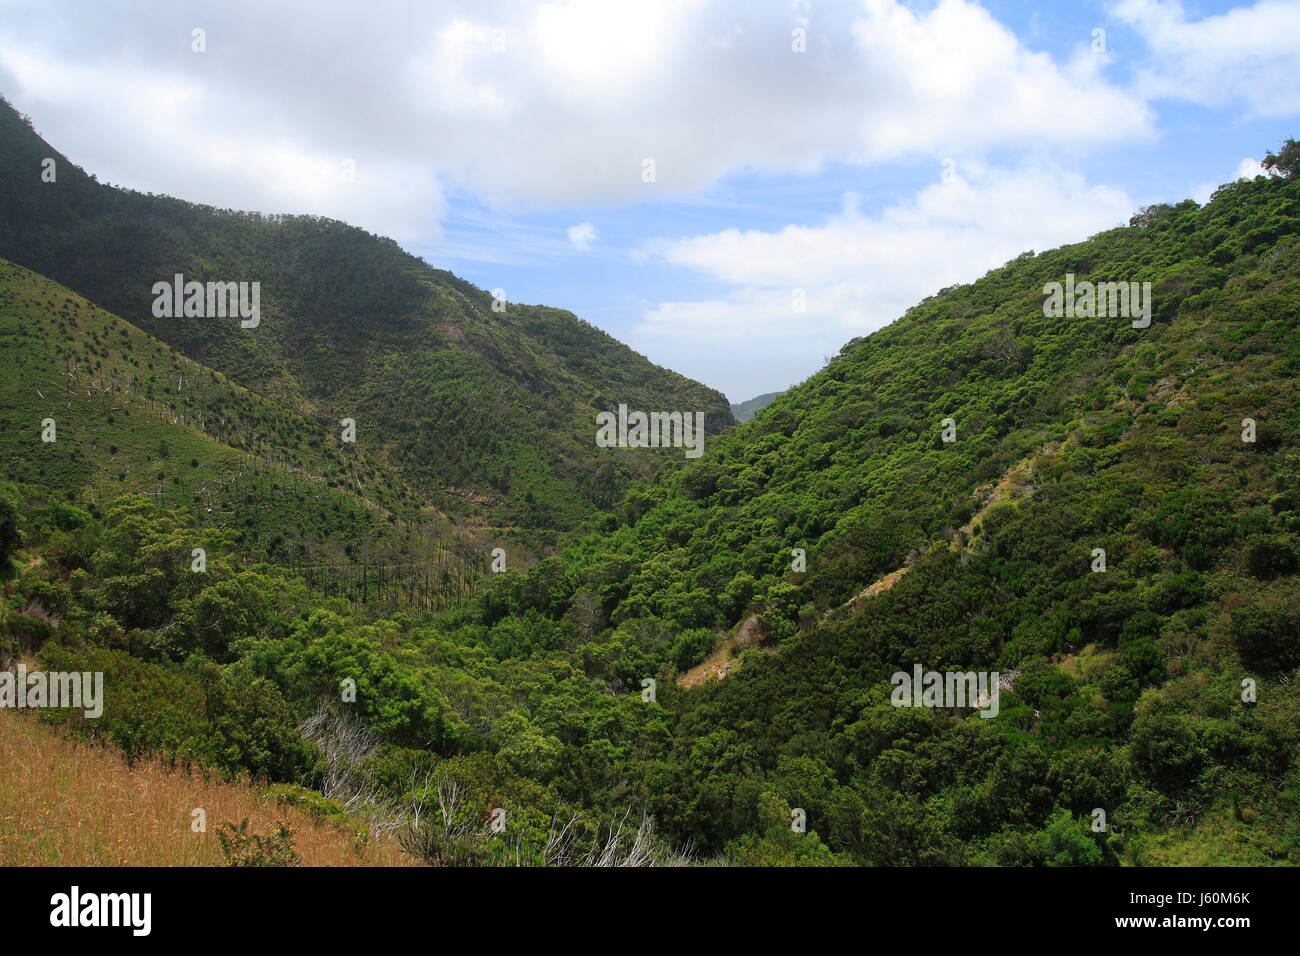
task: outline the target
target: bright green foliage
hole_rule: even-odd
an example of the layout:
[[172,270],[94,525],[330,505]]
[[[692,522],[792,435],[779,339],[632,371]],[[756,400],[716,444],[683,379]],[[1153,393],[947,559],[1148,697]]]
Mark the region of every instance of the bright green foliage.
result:
[[[243,563],[228,527],[130,494],[93,508],[50,490],[68,487],[56,468],[24,473],[17,527],[23,543],[3,611],[9,644],[60,667],[105,670],[111,706],[92,731],[136,754],[157,752],[315,789],[328,781],[327,756],[298,737],[295,725],[324,705],[373,735],[358,763],[386,797],[427,811],[403,838],[430,861],[457,864],[578,861],[644,810],[665,845],[692,845],[707,860],[779,865],[1099,865],[1190,862],[1299,863],[1300,533],[1300,180],[1278,175],[1221,187],[1211,203],[1144,209],[1130,225],[1042,255],[1025,254],[976,282],[926,299],[889,328],[848,344],[827,367],[709,446],[700,462],[672,461],[633,487],[587,533],[525,571],[513,565],[481,596],[445,614],[379,611],[310,593],[291,568]],[[1015,675],[996,716],[891,705],[891,674],[913,667]],[[1043,286],[1070,273],[1078,279],[1152,282],[1155,309],[1149,329],[1125,319],[1044,316]],[[464,375],[464,395],[481,395],[464,351],[412,356],[400,375],[426,387]],[[679,676],[728,641],[737,653],[724,680],[678,683]],[[199,457],[170,433],[151,435],[136,453],[171,466]],[[506,445],[461,463],[528,461],[526,448]],[[553,828],[573,819],[577,843],[552,854]],[[509,319],[530,336],[548,316],[523,310]],[[209,550],[205,574],[189,571],[190,547]],[[452,280],[438,276],[426,294],[454,298]],[[538,487],[542,510],[574,503]],[[304,256],[337,248],[300,236]],[[507,814],[504,834],[484,825],[497,808]],[[958,440],[944,442],[941,421],[955,420]],[[374,292],[359,276],[355,303]]]
[[[595,447],[595,413],[624,403],[634,410],[703,410],[710,435],[734,422],[724,396],[651,362],[567,311],[514,303],[497,312],[491,295],[401,250],[396,243],[340,222],[313,216],[270,216],[209,207],[102,185],[43,141],[8,104],[0,101],[0,255],[63,284],[202,366],[179,391],[170,367],[144,361],[121,373],[137,394],[163,400],[201,419],[224,442],[294,460],[342,490],[360,486],[392,510],[423,505],[529,530],[535,541],[547,542],[615,502],[628,483],[679,451],[630,455]],[[155,317],[153,285],[180,273],[189,281],[260,282],[262,317],[256,329],[240,329],[236,320]],[[114,333],[65,347],[66,358],[82,360],[87,376],[114,368],[125,344]],[[255,414],[192,387],[215,376],[250,389],[266,400]],[[205,457],[198,448],[169,441],[168,474]],[[56,185],[26,174],[48,156],[58,161]],[[346,417],[357,421],[357,444],[342,445],[337,422]],[[73,302],[58,312],[62,324],[80,321],[82,308]],[[304,463],[328,457],[329,469]]]

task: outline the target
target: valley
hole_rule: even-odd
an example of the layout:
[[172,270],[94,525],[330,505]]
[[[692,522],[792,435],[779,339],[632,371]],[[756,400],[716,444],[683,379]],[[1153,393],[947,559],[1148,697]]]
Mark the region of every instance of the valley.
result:
[[[826,366],[738,423],[722,393],[658,366],[565,310],[499,301],[379,237],[328,218],[237,213],[109,187],[82,173],[8,106],[0,109],[0,462],[0,657],[31,669],[103,675],[103,715],[60,709],[0,717],[15,761],[43,749],[68,769],[94,765],[123,786],[188,795],[200,774],[256,831],[226,837],[282,866],[300,860],[440,865],[1024,866],[1293,865],[1299,861],[1300,612],[1300,186],[1293,143],[1268,158],[1270,174],[1222,185],[1209,201],[1156,205],[1088,240],[1029,254],[915,304],[890,325],[847,342]],[[7,794],[22,819],[0,827],[0,858],[13,863],[218,862],[212,839],[182,846],[137,814],[116,829],[96,817],[93,840],[39,839],[28,818],[98,774],[37,776],[42,795]],[[1008,674],[989,709],[891,703],[891,674]],[[1136,319],[1053,309],[1045,294],[1122,275],[1144,290]],[[306,845],[299,855],[274,828],[281,804]],[[157,819],[181,819],[175,796],[162,796]],[[41,157],[55,156],[58,182],[40,182]],[[84,798],[92,816],[112,800],[99,789]]]

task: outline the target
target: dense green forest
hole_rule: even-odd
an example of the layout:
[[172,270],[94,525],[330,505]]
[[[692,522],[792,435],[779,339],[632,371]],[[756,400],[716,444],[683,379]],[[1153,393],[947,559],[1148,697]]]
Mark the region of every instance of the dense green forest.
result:
[[[357,445],[423,504],[500,529],[535,546],[547,546],[615,502],[632,479],[647,476],[667,453],[627,456],[592,445],[594,414],[625,402],[630,408],[703,411],[710,435],[734,423],[724,396],[651,362],[564,310],[507,302],[496,310],[491,295],[402,251],[395,243],[343,223],[311,216],[265,215],[213,208],[100,184],[43,140],[6,102],[0,102],[0,256],[58,282],[199,363],[301,415],[312,417],[326,434],[344,417],[357,421]],[[180,273],[187,281],[260,282],[262,318],[256,329],[241,329],[235,321],[155,316],[153,286]],[[54,161],[55,181],[41,180],[46,158]]]
[[[849,343],[824,369],[709,445],[702,460],[665,459],[553,556],[499,575],[447,610],[321,594],[293,564],[249,558],[238,528],[218,528],[192,498],[153,499],[90,476],[107,443],[163,479],[238,452],[220,439],[114,429],[117,413],[81,404],[52,455],[39,441],[44,405],[6,405],[0,556],[6,574],[1,655],[33,658],[48,670],[102,670],[113,704],[98,721],[52,710],[41,716],[124,749],[310,789],[374,815],[423,806],[402,832],[408,848],[448,865],[583,862],[613,834],[628,833],[619,853],[647,862],[831,865],[1295,864],[1300,861],[1300,406],[1300,166],[1293,143],[1269,160],[1276,175],[1224,185],[1209,203],[1148,207],[1125,226],[1043,254],[1028,252],[974,283],[941,291],[881,331]],[[197,343],[167,346],[24,269],[4,264],[0,319],[9,377],[63,373],[69,354],[145,388]],[[240,357],[212,354],[200,402],[223,404],[265,433],[309,467],[314,450],[281,392],[310,365],[267,373],[250,393],[219,376]],[[890,674],[916,666],[1009,675],[995,720],[964,710],[891,706]],[[1120,317],[1047,317],[1043,287],[1070,274],[1079,280],[1151,282],[1154,311],[1147,329]],[[553,341],[541,311],[520,313],[502,340]],[[351,473],[376,500],[403,494],[379,462]],[[297,519],[323,536],[346,535],[323,505]],[[438,353],[428,383],[446,382],[467,353]],[[55,235],[20,262],[58,259],[65,240]],[[373,402],[396,403],[383,376],[365,379]],[[256,229],[334,230],[338,225],[283,221]],[[455,296],[452,279],[430,276],[427,295]],[[469,457],[489,470],[521,452],[506,444],[499,459]],[[78,434],[75,418],[98,414],[93,439]],[[500,833],[479,823],[504,809]],[[335,489],[342,510],[362,496]]]

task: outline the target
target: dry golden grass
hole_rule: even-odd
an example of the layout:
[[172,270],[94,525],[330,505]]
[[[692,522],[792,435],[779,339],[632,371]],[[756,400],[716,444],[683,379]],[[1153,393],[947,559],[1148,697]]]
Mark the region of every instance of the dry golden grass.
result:
[[[270,834],[281,821],[293,829],[295,848],[306,866],[373,866],[416,865],[389,840],[357,848],[353,834],[315,821],[297,808],[278,805],[256,786],[205,780],[201,774],[169,769],[155,763],[139,762],[130,769],[117,751],[68,740],[30,716],[0,708],[0,866],[198,866],[225,865],[216,829],[223,820],[237,823],[247,816],[251,832]],[[191,832],[194,808],[206,810],[207,833]]]

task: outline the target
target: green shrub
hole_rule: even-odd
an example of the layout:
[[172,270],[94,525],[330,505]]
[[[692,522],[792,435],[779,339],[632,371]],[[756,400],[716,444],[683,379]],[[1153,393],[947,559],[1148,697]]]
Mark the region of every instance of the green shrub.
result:
[[1290,539],[1278,536],[1254,536],[1247,545],[1246,554],[1247,567],[1252,575],[1260,579],[1269,579],[1283,575],[1294,573],[1300,560],[1295,546]]
[[263,835],[249,831],[249,818],[244,818],[238,825],[228,822],[220,823],[216,831],[227,865],[234,867],[280,867],[299,866],[302,861],[295,849],[292,830],[284,823],[279,824],[274,833]]

